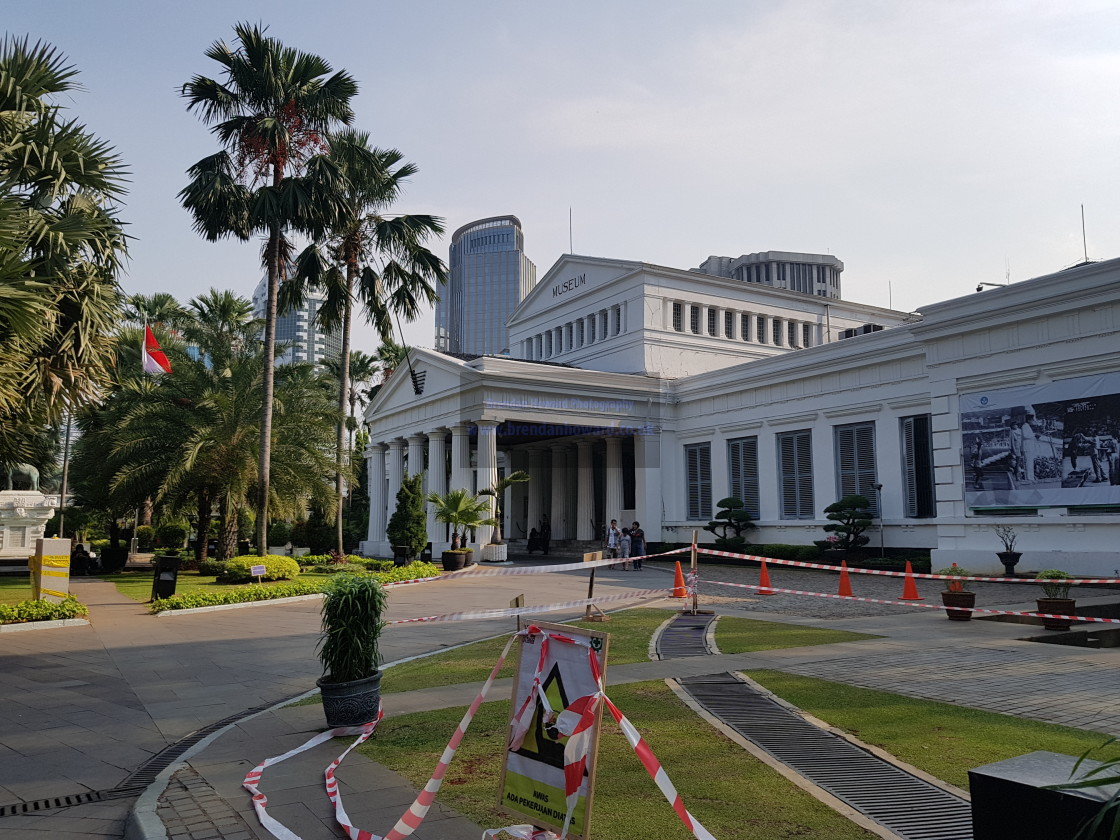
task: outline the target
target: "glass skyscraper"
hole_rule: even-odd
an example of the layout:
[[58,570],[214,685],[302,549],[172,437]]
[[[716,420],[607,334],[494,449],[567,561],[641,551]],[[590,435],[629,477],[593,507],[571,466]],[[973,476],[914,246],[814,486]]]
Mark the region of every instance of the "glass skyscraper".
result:
[[[341,329],[333,329],[325,332],[316,321],[317,311],[326,297],[322,292],[308,292],[301,307],[276,317],[276,342],[281,351],[277,355],[276,366],[297,362],[309,362],[321,365],[325,359],[341,357]],[[261,278],[253,294],[253,317],[263,319],[267,302],[267,276]]]
[[436,306],[436,350],[475,355],[508,353],[509,343],[506,321],[536,282],[536,267],[524,254],[522,226],[517,217],[509,215],[482,219],[463,226],[453,234],[450,250],[450,269],[447,283]]

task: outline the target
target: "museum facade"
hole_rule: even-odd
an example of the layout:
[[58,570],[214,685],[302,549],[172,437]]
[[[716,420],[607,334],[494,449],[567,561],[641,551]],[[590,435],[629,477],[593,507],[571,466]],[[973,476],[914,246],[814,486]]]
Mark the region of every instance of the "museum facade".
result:
[[[823,537],[824,507],[851,492],[866,495],[876,511],[872,545],[934,549],[936,566],[954,561],[973,570],[1000,570],[995,524],[1014,526],[1025,568],[1063,568],[1079,574],[1114,574],[1120,530],[1120,353],[1120,260],[1088,264],[904,313],[730,278],[633,262],[566,255],[538,282],[509,319],[511,356],[455,356],[424,349],[410,351],[414,377],[394,375],[366,410],[370,477],[371,515],[365,554],[390,554],[385,528],[403,475],[423,471],[427,491],[486,488],[511,470],[526,470],[531,480],[506,492],[502,533],[516,541],[547,521],[554,540],[593,540],[608,520],[640,521],[650,541],[685,541],[710,519],[726,496],[741,498],[758,523],[751,542],[808,544]],[[446,530],[429,520],[435,550],[445,546]]]

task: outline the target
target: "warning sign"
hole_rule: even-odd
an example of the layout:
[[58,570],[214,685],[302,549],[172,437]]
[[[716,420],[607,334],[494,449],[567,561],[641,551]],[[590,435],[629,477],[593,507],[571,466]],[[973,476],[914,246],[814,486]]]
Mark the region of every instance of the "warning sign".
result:
[[562,625],[535,622],[530,628],[537,630],[521,637],[509,732],[499,791],[499,806],[506,811],[537,826],[562,831],[567,818],[571,820],[568,836],[579,840],[589,837],[591,805],[602,706],[600,691],[605,670],[609,634]]

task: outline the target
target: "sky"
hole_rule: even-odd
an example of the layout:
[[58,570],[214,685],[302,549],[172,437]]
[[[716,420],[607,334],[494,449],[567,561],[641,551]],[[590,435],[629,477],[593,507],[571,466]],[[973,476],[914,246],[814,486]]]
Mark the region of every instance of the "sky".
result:
[[[218,149],[215,140],[177,92],[193,75],[220,75],[204,52],[216,39],[231,42],[237,21],[260,22],[288,46],[318,54],[359,80],[355,123],[379,146],[397,148],[420,169],[393,210],[441,216],[449,235],[431,246],[446,261],[450,232],[474,219],[512,213],[522,220],[526,252],[542,276],[564,252],[691,268],[710,255],[736,256],[770,249],[834,254],[844,262],[843,297],[907,311],[974,292],[978,283],[1014,282],[1060,270],[1083,261],[1082,204],[1089,259],[1120,257],[1120,4],[1113,2],[782,0],[642,0],[331,2],[149,2],[6,0],[3,26],[8,34],[50,42],[78,67],[83,88],[61,100],[69,112],[118,149],[132,177],[121,214],[134,240],[123,285],[128,293],[169,291],[183,301],[217,286],[248,296],[262,273],[258,243],[208,243],[195,233],[177,198],[191,164]],[[433,345],[431,311],[404,329],[408,344]],[[364,323],[355,330],[355,345],[370,352],[378,339]]]

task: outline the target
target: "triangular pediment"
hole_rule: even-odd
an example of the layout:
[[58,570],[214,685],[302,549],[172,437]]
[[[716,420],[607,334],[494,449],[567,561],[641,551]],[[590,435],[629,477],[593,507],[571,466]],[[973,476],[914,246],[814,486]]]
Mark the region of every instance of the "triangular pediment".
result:
[[564,254],[543,276],[513,312],[508,323],[512,323],[551,311],[558,305],[586,296],[594,295],[605,287],[640,270],[643,265],[638,262]]
[[413,407],[419,402],[461,391],[465,385],[477,381],[480,375],[463,360],[424,348],[411,347],[408,352],[411,371],[408,363],[403,364],[395,371],[366,408],[364,414],[367,421],[379,414],[386,414]]

